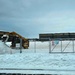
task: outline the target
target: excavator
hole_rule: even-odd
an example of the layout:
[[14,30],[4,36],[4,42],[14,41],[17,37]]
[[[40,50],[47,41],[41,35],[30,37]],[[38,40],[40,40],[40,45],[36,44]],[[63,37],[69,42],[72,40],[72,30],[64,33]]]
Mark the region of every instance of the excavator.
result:
[[[0,31],[0,37],[1,37],[4,35],[8,35],[9,36],[7,41],[12,43],[11,46],[11,48],[16,48],[16,43],[20,43],[20,39],[22,39],[22,48],[27,49],[28,49],[29,45],[29,40],[28,39],[23,37],[19,34],[15,32],[5,32],[1,31],[3,32]],[[0,39],[1,39],[2,38],[0,38]],[[4,40],[3,39],[3,41],[4,41]]]

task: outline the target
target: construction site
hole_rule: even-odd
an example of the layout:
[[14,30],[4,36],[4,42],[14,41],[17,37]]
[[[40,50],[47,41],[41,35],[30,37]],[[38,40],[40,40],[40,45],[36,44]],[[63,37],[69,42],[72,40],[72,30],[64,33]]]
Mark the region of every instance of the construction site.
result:
[[[59,52],[63,52],[67,50],[66,49],[70,47],[71,47],[71,52],[75,52],[74,49],[75,43],[74,45],[75,37],[75,33],[50,33],[46,34],[48,33],[44,34],[46,33],[42,34],[39,34],[39,38],[33,38],[29,39],[31,38],[26,38],[15,32],[10,32],[0,31],[0,41],[1,39],[3,43],[4,41],[4,43],[7,47],[9,46],[5,43],[10,42],[11,43],[9,47],[12,49],[26,49],[24,50],[32,48],[33,49],[40,49],[39,46],[37,45],[42,45],[40,47],[44,47],[42,46],[46,45],[48,50],[49,50],[49,53],[53,52],[54,48],[57,53],[59,49]],[[70,51],[68,50],[66,51],[68,52]],[[42,44],[45,43],[47,44]],[[32,46],[31,44],[32,42]]]
[[1,61],[0,66],[0,74],[3,75],[30,75],[28,74],[33,75],[55,75],[53,74],[58,75],[71,74],[75,74],[75,46],[74,41],[75,43],[75,33],[49,33],[39,34],[39,38],[26,38],[15,32],[10,32],[0,31],[0,63]]

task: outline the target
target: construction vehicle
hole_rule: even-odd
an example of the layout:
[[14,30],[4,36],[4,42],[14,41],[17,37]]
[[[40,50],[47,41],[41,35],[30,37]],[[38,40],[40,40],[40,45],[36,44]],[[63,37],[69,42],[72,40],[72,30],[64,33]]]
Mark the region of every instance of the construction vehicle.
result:
[[7,41],[12,43],[11,46],[11,48],[16,48],[16,43],[20,43],[20,39],[22,39],[22,46],[24,49],[28,49],[29,45],[29,40],[28,39],[23,37],[19,34],[15,32],[8,32],[0,31],[0,40],[3,35],[8,35],[9,37]]

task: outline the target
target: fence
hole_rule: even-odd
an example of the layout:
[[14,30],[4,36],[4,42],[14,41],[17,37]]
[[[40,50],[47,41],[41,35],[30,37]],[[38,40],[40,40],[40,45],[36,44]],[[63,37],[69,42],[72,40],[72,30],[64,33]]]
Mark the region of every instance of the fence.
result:
[[43,40],[39,41],[35,40],[30,40],[30,44],[29,49],[36,53],[37,52],[42,52],[55,53],[67,53],[65,52],[70,53],[72,52],[73,54],[75,51],[75,43],[74,45],[75,40],[74,39],[66,40],[61,40],[57,39],[51,40],[50,39],[46,41],[41,41]]
[[[22,41],[20,42],[21,44],[20,45],[20,49],[16,49],[18,50],[14,49],[16,50],[10,48],[4,45],[4,43],[0,42],[1,48],[0,46],[0,50],[1,54],[4,53],[11,53],[12,50],[12,53],[18,52],[22,53],[23,52],[28,52],[33,53],[31,52],[36,53],[75,53],[75,39],[66,40],[52,39],[54,40],[49,39],[44,41],[45,40],[33,40],[33,39],[29,41],[29,48],[27,49],[22,49]],[[1,51],[2,51],[2,52],[1,53]],[[4,52],[4,51],[5,51],[6,52]]]

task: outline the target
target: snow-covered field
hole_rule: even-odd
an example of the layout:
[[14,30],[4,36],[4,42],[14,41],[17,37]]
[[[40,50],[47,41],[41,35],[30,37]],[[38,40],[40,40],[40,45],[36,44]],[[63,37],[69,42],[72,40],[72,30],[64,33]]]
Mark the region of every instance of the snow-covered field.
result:
[[[0,50],[4,52],[5,53],[0,54],[0,73],[15,73],[30,74],[67,74],[72,75],[70,74],[75,74],[75,53],[49,53],[49,43],[47,42],[40,42],[42,43],[38,42],[36,44],[36,49],[34,45],[36,43],[32,42],[31,41],[29,49],[24,50],[23,49],[21,54],[20,51],[21,50],[13,50],[5,45],[4,44],[4,43],[0,41]],[[73,49],[71,48],[72,47],[71,44],[70,45],[71,47],[68,48],[69,50]],[[12,50],[12,54],[10,54],[11,52]]]
[[3,73],[5,69],[6,70],[10,72],[9,70],[13,70],[11,71],[15,70],[19,70],[17,71],[20,72],[20,70],[24,70],[24,72],[22,73],[30,74],[30,72],[26,71],[29,70],[33,72],[31,72],[33,75],[36,71],[36,75],[38,73],[39,74],[41,70],[41,73],[46,74],[75,74],[75,54],[70,53],[69,55],[69,53],[65,54],[56,54],[42,53],[44,54],[40,53],[25,53],[19,54],[21,53],[18,53],[14,54],[10,54],[0,55],[0,72],[2,72],[1,68],[2,70],[3,68]]

